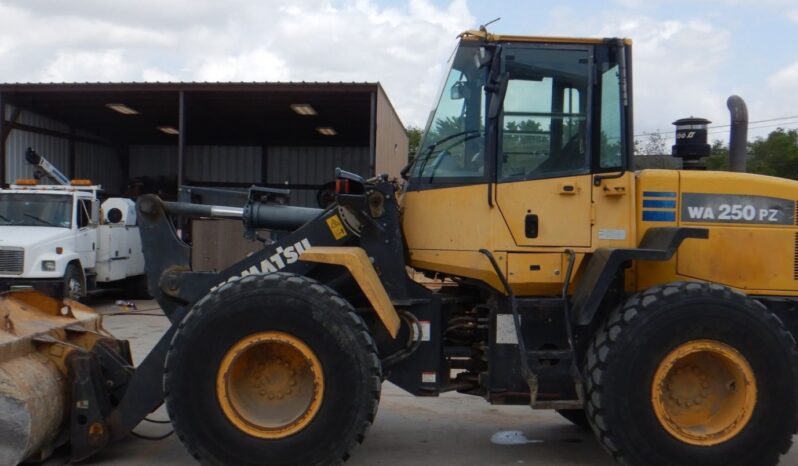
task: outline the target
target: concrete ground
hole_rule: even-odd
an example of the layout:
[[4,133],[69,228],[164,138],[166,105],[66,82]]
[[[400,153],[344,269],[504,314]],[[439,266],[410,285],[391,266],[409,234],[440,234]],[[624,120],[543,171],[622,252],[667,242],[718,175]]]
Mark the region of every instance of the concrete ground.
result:
[[[523,406],[492,406],[480,398],[457,394],[446,394],[438,398],[414,398],[389,383],[385,383],[378,415],[363,444],[355,450],[347,464],[352,466],[447,465],[540,465],[553,466],[578,465],[609,466],[614,464],[589,432],[585,432],[549,411],[535,411]],[[174,435],[162,441],[149,441],[132,438],[111,446],[84,464],[98,465],[191,465],[196,464]],[[131,313],[127,315],[107,315],[104,326],[116,336],[130,340],[136,362],[141,361],[168,325],[166,317]],[[491,441],[492,436],[513,431],[520,431],[530,442],[524,444],[502,445]],[[138,432],[155,436],[168,430],[169,425],[154,425],[145,423],[136,428]],[[95,303],[95,309],[105,314],[120,312],[111,299]],[[136,301],[138,312],[161,314],[154,301]],[[798,446],[780,462],[785,466],[798,464]],[[46,466],[65,464],[63,460],[54,457]],[[166,420],[166,415],[162,407],[153,417]]]

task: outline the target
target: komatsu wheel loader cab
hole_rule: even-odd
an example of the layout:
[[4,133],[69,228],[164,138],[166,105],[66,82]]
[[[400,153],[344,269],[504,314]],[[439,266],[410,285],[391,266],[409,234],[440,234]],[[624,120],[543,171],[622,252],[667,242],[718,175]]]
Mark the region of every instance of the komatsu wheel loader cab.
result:
[[632,247],[638,245],[634,217],[634,175],[628,171],[633,147],[631,125],[630,42],[622,40],[553,39],[505,37],[477,33],[465,34],[455,54],[438,103],[429,120],[403,196],[403,227],[412,267],[473,278],[504,292],[501,281],[480,250],[487,249],[495,256],[515,293],[526,295],[559,294],[566,272],[565,247],[575,252],[578,267],[585,255],[601,246]]
[[[3,386],[21,387],[25,381],[3,382],[13,358],[27,355],[47,365],[68,342],[94,332],[92,325],[60,319],[47,331],[23,324],[35,295],[0,297],[0,357],[0,406],[14,406],[31,430],[0,416],[0,459],[9,463],[40,456],[68,437],[74,459],[84,459],[124,436],[164,402],[175,430],[191,455],[207,464],[336,464],[348,458],[376,417],[382,381],[388,380],[417,397],[453,391],[478,396],[493,404],[524,404],[536,409],[554,409],[574,423],[592,427],[603,447],[623,464],[653,466],[692,465],[776,465],[798,428],[798,297],[796,205],[798,182],[754,175],[695,170],[708,151],[705,122],[679,120],[675,152],[691,170],[632,170],[631,43],[620,39],[552,39],[494,35],[483,30],[463,33],[416,159],[404,171],[405,183],[384,175],[369,179],[337,170],[335,203],[321,210],[272,203],[278,192],[254,186],[243,209],[165,202],[149,194],[136,203],[149,288],[172,325],[135,370],[122,342],[69,347],[72,355],[61,379],[41,372],[53,390],[72,389],[67,411],[47,416],[18,389],[5,394]],[[174,217],[242,218],[248,237],[263,241],[263,248],[219,272],[192,271],[189,246],[176,235]],[[272,242],[257,236],[263,228],[288,232]]]

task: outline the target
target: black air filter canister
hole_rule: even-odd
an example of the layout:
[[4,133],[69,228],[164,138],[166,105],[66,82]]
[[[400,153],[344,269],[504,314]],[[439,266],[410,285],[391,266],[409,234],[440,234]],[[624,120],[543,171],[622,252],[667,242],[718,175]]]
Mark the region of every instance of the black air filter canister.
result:
[[708,125],[712,122],[706,119],[690,117],[677,120],[672,123],[676,126],[675,141],[675,145],[672,146],[672,156],[683,159],[684,169],[696,169],[700,170],[705,168],[700,159],[709,156],[711,152],[711,147],[708,143]]

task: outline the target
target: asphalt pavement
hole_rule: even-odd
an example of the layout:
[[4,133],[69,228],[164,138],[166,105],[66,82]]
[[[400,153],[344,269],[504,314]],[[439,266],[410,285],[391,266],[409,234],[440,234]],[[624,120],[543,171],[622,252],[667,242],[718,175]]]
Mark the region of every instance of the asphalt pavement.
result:
[[[536,411],[524,406],[494,406],[477,397],[451,393],[435,398],[416,398],[387,382],[383,386],[378,415],[363,444],[355,449],[347,465],[356,466],[450,465],[471,466],[483,465],[610,466],[615,464],[594,439],[593,435],[571,424],[551,411]],[[144,465],[195,465],[194,459],[187,454],[179,440],[174,435],[160,441],[148,441],[132,437],[110,446],[84,464],[101,466]],[[141,361],[169,324],[153,301],[136,301],[137,311],[105,316],[105,328],[116,336],[130,340],[135,361]],[[135,431],[150,435],[157,435],[169,431],[169,426],[143,423]],[[99,312],[107,314],[120,312],[111,299],[92,303]],[[798,466],[798,446],[782,459],[781,466]],[[47,466],[66,464],[57,457],[47,462]],[[151,417],[167,419],[162,408]]]

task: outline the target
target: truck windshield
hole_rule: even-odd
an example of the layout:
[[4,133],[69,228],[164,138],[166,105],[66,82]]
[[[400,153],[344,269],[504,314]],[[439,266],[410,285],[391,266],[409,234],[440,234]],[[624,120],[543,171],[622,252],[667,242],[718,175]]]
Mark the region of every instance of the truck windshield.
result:
[[71,228],[72,196],[55,194],[0,193],[0,226],[45,226],[67,228]]
[[485,69],[479,69],[475,62],[475,55],[479,49],[478,45],[461,43],[452,59],[450,71],[447,76],[439,101],[430,116],[412,173],[412,177],[422,182],[451,181],[458,179],[480,179],[484,177],[484,145],[483,140],[484,130],[483,115],[485,104],[484,87]]

